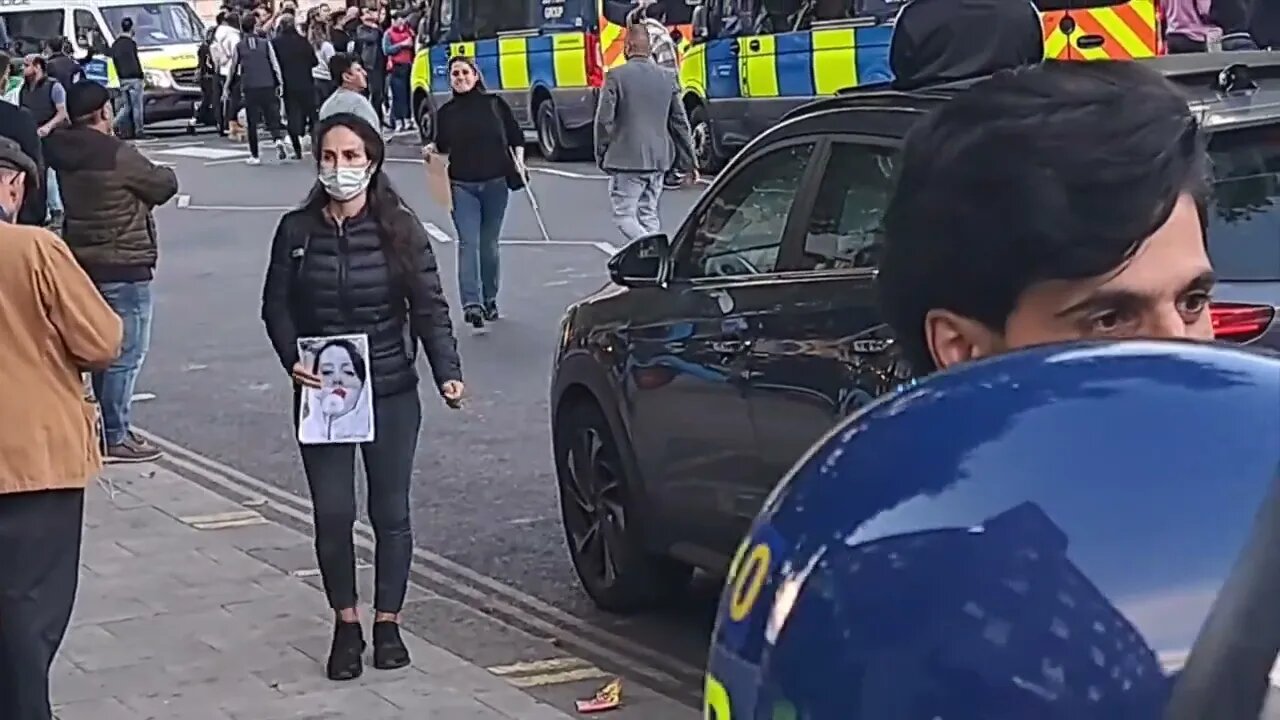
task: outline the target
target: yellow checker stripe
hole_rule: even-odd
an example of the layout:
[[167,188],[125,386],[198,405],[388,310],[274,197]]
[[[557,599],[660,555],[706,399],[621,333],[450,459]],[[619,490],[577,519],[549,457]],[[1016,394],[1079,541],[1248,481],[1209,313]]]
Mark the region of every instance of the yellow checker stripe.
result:
[[528,89],[530,85],[529,69],[526,38],[518,37],[516,38],[499,38],[499,65],[502,90],[515,90]]
[[822,29],[812,31],[812,68],[816,95],[832,95],[842,89],[850,86],[850,78],[857,85],[856,32],[852,27],[847,29]]
[[[780,94],[776,62],[775,40],[773,36],[765,35],[739,39],[740,58],[743,58],[740,84],[743,97],[755,98],[778,97]],[[749,44],[756,41],[759,45],[759,50],[749,50]]]
[[1045,50],[1045,57],[1049,59],[1067,59],[1068,55],[1069,39],[1063,32],[1055,28],[1046,40],[1044,44]]
[[587,87],[585,36],[581,33],[561,33],[552,36],[553,46],[553,58],[556,88]]

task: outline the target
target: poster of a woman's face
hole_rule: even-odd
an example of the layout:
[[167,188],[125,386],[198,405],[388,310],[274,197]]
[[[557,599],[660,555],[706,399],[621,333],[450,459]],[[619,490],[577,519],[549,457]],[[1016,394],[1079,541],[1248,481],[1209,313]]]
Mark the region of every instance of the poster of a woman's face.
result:
[[299,403],[298,439],[301,444],[353,443],[373,441],[374,434],[371,379],[369,373],[368,344],[365,335],[346,335],[342,336],[301,338],[298,342],[300,360],[321,380],[319,388],[303,388]]

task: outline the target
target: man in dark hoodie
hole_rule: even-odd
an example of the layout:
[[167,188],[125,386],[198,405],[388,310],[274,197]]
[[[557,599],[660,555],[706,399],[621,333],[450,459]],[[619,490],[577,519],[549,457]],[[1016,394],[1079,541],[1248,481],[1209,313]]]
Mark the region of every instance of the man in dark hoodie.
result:
[[131,431],[128,417],[136,379],[149,345],[152,310],[150,287],[158,252],[153,208],[171,200],[179,188],[174,170],[153,164],[129,143],[112,135],[113,114],[108,89],[92,81],[83,80],[74,84],[68,92],[67,107],[72,126],[55,130],[46,141],[47,162],[57,174],[66,199],[64,239],[83,268],[124,323],[124,338],[120,356],[106,371],[94,375],[94,389],[101,406],[108,462],[143,462],[159,458],[160,452]]
[[[893,84],[896,89],[911,90],[930,85],[983,77],[996,71],[1040,62],[1044,55],[1042,28],[1039,14],[1028,0],[911,0],[898,15],[891,41],[890,65],[895,77]],[[972,38],[982,38],[983,42],[973,42]]]
[[357,56],[368,77],[369,98],[379,119],[381,125],[386,126],[385,108],[386,104],[386,58],[382,46],[383,29],[379,26],[377,9],[367,6],[361,13],[361,24],[352,31],[352,40],[349,51]]

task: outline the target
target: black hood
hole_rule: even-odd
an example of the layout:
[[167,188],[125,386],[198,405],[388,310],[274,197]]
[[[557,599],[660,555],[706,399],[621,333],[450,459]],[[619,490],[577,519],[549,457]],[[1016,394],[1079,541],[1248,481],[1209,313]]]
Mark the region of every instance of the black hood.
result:
[[898,16],[893,35],[889,62],[895,77],[893,87],[905,90],[989,75],[999,70],[1040,62],[1044,55],[1042,29],[1038,13],[1028,0],[912,0]]

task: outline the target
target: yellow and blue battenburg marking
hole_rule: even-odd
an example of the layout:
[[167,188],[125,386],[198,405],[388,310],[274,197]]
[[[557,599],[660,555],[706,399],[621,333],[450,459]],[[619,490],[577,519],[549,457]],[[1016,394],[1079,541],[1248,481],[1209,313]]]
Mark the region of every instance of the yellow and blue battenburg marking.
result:
[[537,87],[550,89],[587,87],[586,38],[583,32],[577,31],[490,39],[437,45],[429,48],[430,86],[433,93],[449,92],[447,61],[450,57],[463,55],[473,58],[488,89],[494,91],[528,90]]
[[781,34],[714,39],[691,48],[681,69],[682,87],[708,99],[811,97],[833,94],[841,89],[885,82],[893,79],[888,60],[893,28],[887,24],[863,28],[829,28]]

